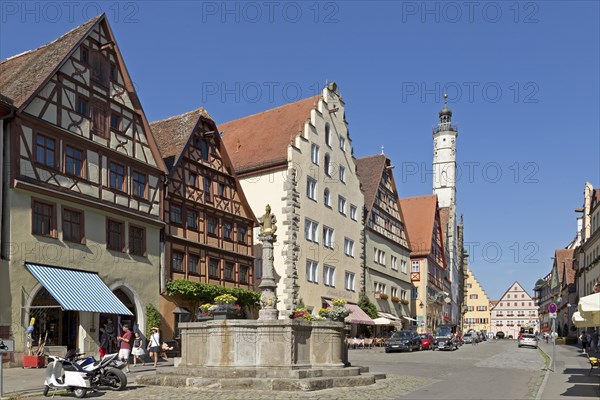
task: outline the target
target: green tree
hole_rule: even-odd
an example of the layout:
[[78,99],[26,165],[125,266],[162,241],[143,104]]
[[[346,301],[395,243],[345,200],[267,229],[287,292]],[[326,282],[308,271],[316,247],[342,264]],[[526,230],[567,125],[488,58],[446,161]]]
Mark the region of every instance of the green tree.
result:
[[146,337],[150,337],[152,333],[151,330],[152,327],[156,327],[160,328],[161,317],[159,312],[154,305],[148,304],[146,307],[146,322],[147,320],[146,329]]

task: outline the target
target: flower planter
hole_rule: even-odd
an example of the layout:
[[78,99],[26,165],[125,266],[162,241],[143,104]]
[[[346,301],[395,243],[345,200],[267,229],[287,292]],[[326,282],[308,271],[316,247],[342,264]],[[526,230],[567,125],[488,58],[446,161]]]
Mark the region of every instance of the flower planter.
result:
[[392,296],[391,301],[395,303],[399,303],[400,302],[400,298],[396,296]]
[[407,305],[409,304],[409,301],[405,299],[404,299],[400,301],[402,303],[400,304]]
[[216,307],[212,312],[214,320],[239,319],[240,318],[234,305],[226,304],[221,304]]
[[377,299],[381,299],[381,295],[383,295],[379,292],[375,292],[374,294],[374,298]]
[[34,368],[44,368],[45,366],[45,356],[32,356],[24,355],[23,358],[23,367]]

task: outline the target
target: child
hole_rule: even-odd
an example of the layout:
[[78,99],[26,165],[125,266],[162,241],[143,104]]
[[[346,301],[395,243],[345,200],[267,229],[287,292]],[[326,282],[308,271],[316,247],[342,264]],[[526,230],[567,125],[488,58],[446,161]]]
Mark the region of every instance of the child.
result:
[[135,367],[137,364],[137,359],[141,360],[143,366],[144,364],[145,366],[145,362],[143,358],[143,357],[145,353],[142,344],[142,340],[140,336],[139,332],[136,332],[133,344],[132,353],[134,357],[134,361],[133,366]]

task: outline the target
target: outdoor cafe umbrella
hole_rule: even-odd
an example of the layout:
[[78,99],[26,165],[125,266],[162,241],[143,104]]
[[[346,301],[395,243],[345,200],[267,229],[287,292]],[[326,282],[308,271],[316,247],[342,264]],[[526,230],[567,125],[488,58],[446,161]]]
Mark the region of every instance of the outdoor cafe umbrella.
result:
[[600,293],[596,293],[591,295],[580,298],[578,306],[578,312],[582,318],[586,321],[586,326],[590,327],[593,326],[600,326]]

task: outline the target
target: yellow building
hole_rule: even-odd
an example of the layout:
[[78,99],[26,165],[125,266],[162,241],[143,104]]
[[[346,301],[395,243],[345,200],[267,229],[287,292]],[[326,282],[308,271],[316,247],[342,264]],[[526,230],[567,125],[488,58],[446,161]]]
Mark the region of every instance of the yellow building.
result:
[[466,333],[471,329],[473,329],[484,332],[490,332],[490,300],[470,269],[467,266],[466,271],[467,278],[465,292],[466,290],[466,303],[465,301],[466,311],[464,317],[463,326]]

